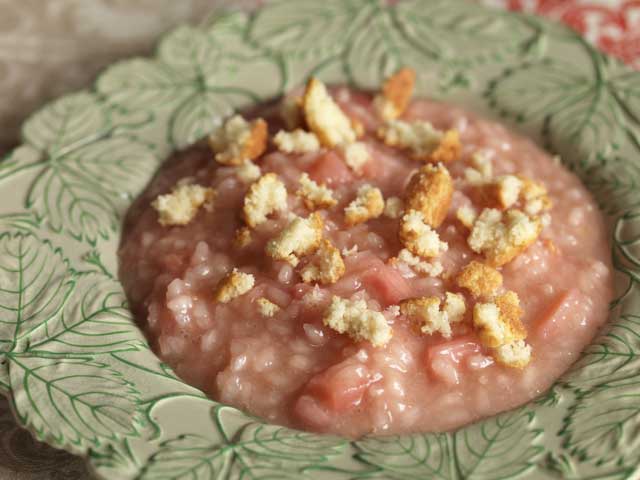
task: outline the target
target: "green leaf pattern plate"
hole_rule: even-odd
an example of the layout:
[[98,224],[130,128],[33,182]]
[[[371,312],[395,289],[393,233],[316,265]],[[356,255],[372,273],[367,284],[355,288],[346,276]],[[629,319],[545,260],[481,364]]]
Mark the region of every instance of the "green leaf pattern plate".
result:
[[[175,479],[352,479],[365,478],[406,479],[633,479],[640,459],[640,118],[640,75],[592,49],[576,33],[538,18],[501,12],[453,0],[406,1],[392,7],[374,0],[287,0],[272,3],[250,16],[240,13],[217,15],[198,28],[182,26],[165,37],[152,59],[138,58],[116,64],[100,75],[93,89],[69,95],[45,106],[24,124],[21,145],[0,162],[0,388],[11,400],[17,419],[40,440],[87,457],[97,475],[104,478]],[[530,404],[450,433],[373,438],[352,442],[340,438],[310,434],[268,424],[206,398],[201,392],[181,382],[152,352],[134,324],[116,275],[116,250],[124,211],[169,153],[201,138],[235,109],[276,97],[312,76],[374,89],[389,72],[408,64],[419,71],[418,93],[458,104],[509,123],[556,153],[584,180],[609,218],[617,290],[609,327],[588,347],[576,365],[548,392]]]

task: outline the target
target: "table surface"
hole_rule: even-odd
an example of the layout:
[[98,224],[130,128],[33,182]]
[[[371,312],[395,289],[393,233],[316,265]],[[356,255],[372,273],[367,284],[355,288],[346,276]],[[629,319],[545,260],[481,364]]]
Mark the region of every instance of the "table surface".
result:
[[[101,0],[0,0],[0,126],[0,156],[18,143],[20,125],[28,115],[48,100],[68,92],[87,87],[101,69],[119,59],[131,56],[149,54],[159,36],[179,23],[199,21],[215,7],[250,9],[264,2],[260,0]],[[587,40],[635,68],[640,70],[640,0],[476,0],[491,7],[535,13],[564,22],[581,33]],[[0,478],[20,480],[50,479],[70,480],[90,478],[81,459],[33,440],[29,433],[17,426],[8,403],[0,398]]]

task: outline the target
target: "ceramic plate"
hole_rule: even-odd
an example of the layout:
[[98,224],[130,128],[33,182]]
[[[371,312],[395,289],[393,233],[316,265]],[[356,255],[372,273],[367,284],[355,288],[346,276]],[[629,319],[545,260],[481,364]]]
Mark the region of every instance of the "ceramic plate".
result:
[[[181,27],[164,37],[154,58],[126,60],[104,71],[91,90],[68,95],[42,108],[23,125],[21,145],[0,164],[0,389],[10,397],[18,420],[40,440],[87,457],[99,477],[124,479],[383,478],[389,479],[632,478],[640,459],[640,167],[640,75],[597,52],[571,31],[537,18],[500,12],[449,0],[403,2],[393,8],[371,0],[287,1],[270,4],[252,16],[241,14],[218,15],[199,28]],[[374,89],[386,75],[404,64],[419,71],[418,94],[439,98],[506,121],[556,153],[585,181],[608,216],[617,287],[610,325],[552,390],[530,404],[451,433],[365,439],[355,442],[269,425],[210,399],[182,382],[154,356],[132,319],[116,276],[116,252],[123,213],[168,154],[201,138],[235,109],[276,97],[313,74],[329,82],[343,82]]]

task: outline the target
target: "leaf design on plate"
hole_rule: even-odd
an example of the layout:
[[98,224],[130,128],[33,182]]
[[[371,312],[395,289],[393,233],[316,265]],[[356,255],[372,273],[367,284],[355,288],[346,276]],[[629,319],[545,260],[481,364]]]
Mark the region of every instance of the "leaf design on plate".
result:
[[106,440],[114,440],[124,436],[136,436],[140,421],[137,412],[138,393],[129,382],[107,364],[90,358],[71,358],[25,354],[11,354],[8,358],[14,405],[21,422],[37,433],[38,437],[58,446],[65,446],[79,452],[90,446],[96,446]]
[[499,480],[513,477],[531,469],[544,448],[538,445],[542,430],[533,428],[534,413],[523,409],[517,409],[477,423],[453,433],[415,435],[411,436],[365,439],[355,443],[361,452],[358,456],[362,461],[380,468],[388,478],[398,479],[415,478],[428,478],[448,480],[461,480],[486,479]]
[[[262,98],[270,98],[280,93],[282,86],[282,73],[276,61],[265,56],[256,48],[248,44],[245,35],[247,20],[245,15],[225,15],[218,20],[225,26],[219,30],[214,28],[211,32],[187,26],[181,27],[165,37],[158,47],[158,60],[147,60],[137,59],[123,62],[107,70],[98,80],[97,87],[109,102],[130,111],[140,110],[162,112],[156,118],[157,123],[166,118],[169,138],[175,148],[182,148],[198,140],[221,123],[221,119],[231,114],[237,108],[243,108]],[[263,72],[263,79],[256,93],[255,74],[258,70]]]
[[218,406],[213,409],[214,421],[224,441],[216,440],[198,435],[182,435],[162,443],[158,452],[151,457],[144,468],[140,478],[146,479],[227,478],[235,479],[256,478],[288,479],[307,478],[303,469],[325,464],[332,457],[339,454],[348,443],[345,439],[308,433],[274,425],[263,424],[233,408],[225,406]]
[[107,132],[110,122],[109,117],[100,101],[93,94],[86,92],[82,92],[66,96],[49,104],[32,116],[24,125],[22,133],[24,141],[51,156],[58,156],[68,150],[90,142]]
[[298,58],[312,58],[316,60],[334,55],[343,50],[350,36],[359,25],[359,19],[370,13],[376,2],[369,0],[328,0],[321,2],[310,0],[299,0],[294,6],[286,2],[279,2],[267,5],[258,11],[249,31],[249,36],[252,41],[274,53],[294,56]]
[[638,433],[640,426],[640,381],[636,378],[613,381],[594,388],[587,392],[579,393],[575,403],[570,409],[561,433],[565,438],[563,446],[580,460],[597,460],[598,464],[616,461],[621,464],[635,465],[640,458],[640,437]]
[[67,261],[63,256],[61,250],[55,248],[47,241],[41,240],[32,235],[20,233],[5,233],[0,236],[0,351],[6,352],[16,349],[21,341],[31,332],[51,321],[59,312],[74,288],[75,282]]
[[76,289],[59,316],[30,337],[28,351],[32,353],[39,352],[64,353],[68,352],[81,353],[107,353],[146,348],[146,342],[142,334],[135,324],[131,313],[127,307],[121,284],[96,272],[78,275]]
[[47,162],[29,190],[26,202],[28,207],[33,209],[48,222],[55,231],[65,230],[78,239],[86,238],[90,243],[95,243],[98,237],[108,238],[110,232],[114,231],[118,228],[120,220],[132,197],[138,193],[146,183],[146,175],[155,168],[158,162],[151,149],[147,146],[134,139],[122,136],[100,140],[77,149],[61,157],[53,159]]

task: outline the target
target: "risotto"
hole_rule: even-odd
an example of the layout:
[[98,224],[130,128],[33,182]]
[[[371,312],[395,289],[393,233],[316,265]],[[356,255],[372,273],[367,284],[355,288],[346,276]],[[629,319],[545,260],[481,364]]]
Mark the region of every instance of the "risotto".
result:
[[157,354],[185,380],[220,401],[284,426],[350,436],[448,430],[519,405],[543,393],[574,361],[606,319],[612,278],[604,220],[590,195],[575,176],[529,140],[456,107],[423,99],[410,99],[414,74],[406,69],[388,79],[380,93],[373,94],[340,87],[328,89],[312,78],[304,91],[294,91],[280,103],[226,120],[208,140],[170,158],[129,211],[119,253],[120,276],[134,311]]

